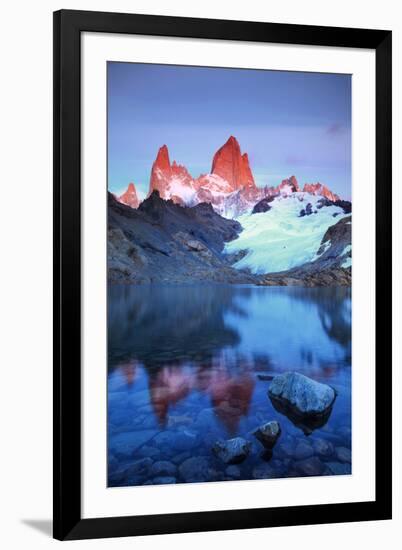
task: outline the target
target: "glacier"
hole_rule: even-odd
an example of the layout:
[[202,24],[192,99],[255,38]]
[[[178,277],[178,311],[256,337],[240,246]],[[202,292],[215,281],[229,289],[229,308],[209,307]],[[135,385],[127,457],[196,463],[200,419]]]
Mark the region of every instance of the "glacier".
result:
[[[276,197],[270,204],[271,208],[268,212],[253,214],[249,213],[241,215],[236,218],[242,226],[243,230],[237,239],[226,244],[225,252],[229,254],[237,253],[242,250],[247,250],[247,254],[233,266],[239,269],[248,268],[255,274],[274,273],[287,270],[315,260],[323,237],[328,228],[346,216],[342,208],[334,205],[317,208],[318,203],[322,197],[300,192],[296,192],[289,195]],[[300,217],[300,212],[309,202],[312,206],[312,214]]]

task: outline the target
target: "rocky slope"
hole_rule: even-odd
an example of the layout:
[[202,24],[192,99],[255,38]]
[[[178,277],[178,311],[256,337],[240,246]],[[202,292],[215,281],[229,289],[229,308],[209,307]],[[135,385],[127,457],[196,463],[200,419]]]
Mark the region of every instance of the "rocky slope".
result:
[[111,282],[146,283],[157,282],[175,283],[202,282],[210,281],[236,283],[255,283],[258,279],[249,273],[233,268],[230,264],[231,257],[223,254],[224,243],[236,238],[241,230],[240,223],[223,218],[216,213],[210,204],[202,203],[190,208],[178,205],[171,200],[165,201],[159,195],[158,191],[154,191],[136,210],[120,203],[110,193],[108,199],[108,277]]
[[[109,193],[108,258],[108,277],[111,282],[123,282],[139,284],[156,282],[173,283],[212,282],[269,285],[289,285],[318,286],[351,285],[351,216],[342,217],[337,223],[329,226],[320,241],[314,240],[311,246],[312,259],[285,270],[256,270],[246,261],[250,254],[250,249],[242,247],[242,227],[238,221],[226,219],[216,213],[209,203],[201,203],[192,207],[181,206],[170,200],[163,200],[156,190],[135,210],[118,202],[114,196]],[[337,214],[340,208],[330,204],[327,215],[331,220],[335,209]],[[251,215],[252,219],[271,215],[271,211],[267,210],[261,214]],[[263,257],[275,252],[272,246],[263,251]],[[298,222],[306,224],[306,216]],[[307,234],[311,240],[311,230]],[[264,246],[267,238],[263,237]]]

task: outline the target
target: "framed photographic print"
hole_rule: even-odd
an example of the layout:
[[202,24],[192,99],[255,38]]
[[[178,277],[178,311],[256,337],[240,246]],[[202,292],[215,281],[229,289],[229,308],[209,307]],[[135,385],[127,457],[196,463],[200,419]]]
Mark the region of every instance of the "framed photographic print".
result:
[[385,519],[391,518],[391,31],[385,31],[62,10],[54,14],[54,532],[58,540]]

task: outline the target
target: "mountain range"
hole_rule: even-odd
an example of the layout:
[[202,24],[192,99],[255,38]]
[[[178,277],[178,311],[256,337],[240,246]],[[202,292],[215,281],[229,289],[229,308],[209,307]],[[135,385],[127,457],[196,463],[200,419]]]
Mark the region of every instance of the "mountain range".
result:
[[241,152],[238,141],[232,136],[215,154],[212,161],[211,172],[194,179],[185,167],[170,159],[167,145],[161,147],[152,166],[149,193],[143,201],[139,200],[134,183],[130,183],[125,193],[118,197],[109,192],[108,205],[108,276],[110,281],[138,284],[151,283],[173,283],[212,282],[241,284],[327,286],[351,284],[351,203],[341,199],[322,183],[306,183],[302,188],[294,175],[283,180],[278,186],[259,188],[255,182],[247,154]]
[[[239,143],[234,136],[230,136],[224,145],[217,150],[213,157],[210,173],[201,175],[195,178],[191,175],[186,167],[170,160],[168,148],[165,144],[160,148],[151,169],[149,189],[147,196],[151,195],[153,191],[157,190],[161,198],[166,200],[171,199],[174,203],[187,206],[194,206],[200,203],[206,202],[211,204],[216,212],[226,217],[233,218],[250,211],[256,203],[266,198],[281,196],[288,196],[294,193],[302,193],[315,196],[323,197],[334,202],[340,200],[339,196],[332,192],[328,187],[321,183],[306,183],[301,188],[295,176],[284,179],[275,187],[258,187],[255,182],[247,153],[242,153]],[[140,202],[137,195],[135,184],[131,182],[124,194],[116,198],[120,202],[133,208],[138,208]]]

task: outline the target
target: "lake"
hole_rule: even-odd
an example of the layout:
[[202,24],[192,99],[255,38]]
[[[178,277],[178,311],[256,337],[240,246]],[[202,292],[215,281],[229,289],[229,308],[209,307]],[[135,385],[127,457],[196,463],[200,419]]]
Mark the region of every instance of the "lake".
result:
[[[347,475],[351,473],[351,293],[349,288],[262,287],[222,285],[165,286],[159,285],[111,285],[108,293],[108,486],[116,486],[328,475]],[[321,425],[307,429],[276,409],[268,396],[270,377],[289,371],[295,371],[332,386],[338,394],[330,415]],[[212,447],[216,441],[229,439],[240,435],[252,443],[250,455],[242,463],[228,466],[213,454]],[[272,420],[280,421],[281,434],[272,451],[265,451],[252,432],[262,424]]]

